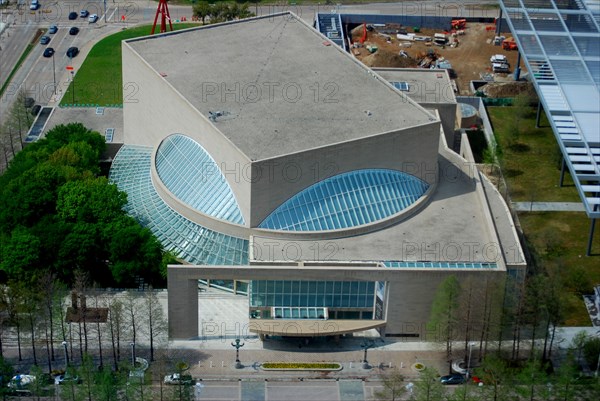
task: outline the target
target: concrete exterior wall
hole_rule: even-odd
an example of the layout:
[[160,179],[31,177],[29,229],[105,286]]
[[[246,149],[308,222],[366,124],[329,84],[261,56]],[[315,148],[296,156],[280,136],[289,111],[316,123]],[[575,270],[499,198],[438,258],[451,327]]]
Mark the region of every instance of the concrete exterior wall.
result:
[[[205,117],[201,114],[135,52],[125,41],[122,45],[123,61],[124,102],[123,106],[125,143],[129,145],[140,145],[152,147],[156,149],[163,139],[172,134],[183,134],[197,141],[217,162],[232,188],[246,222],[250,219],[250,182],[241,175],[243,170],[251,168],[249,159],[238,149]],[[135,95],[128,96],[127,88],[131,84],[135,89]]]
[[452,144],[454,140],[454,134],[457,116],[457,110],[458,108],[456,103],[418,103],[422,106],[427,109],[435,109],[438,113],[441,120],[445,138],[447,143]]
[[289,280],[326,280],[349,281],[386,281],[388,285],[387,291],[388,295],[385,311],[386,324],[382,334],[393,335],[419,335],[422,339],[426,334],[426,324],[429,318],[434,297],[440,283],[452,274],[462,283],[472,279],[477,283],[484,283],[488,280],[499,283],[504,279],[506,272],[500,268],[494,270],[484,269],[471,270],[445,269],[418,270],[365,267],[329,267],[267,266],[253,265],[252,267],[226,266],[201,267],[197,266],[168,266],[168,288],[169,298],[168,313],[170,339],[185,339],[198,336],[198,298],[197,279],[201,277],[219,279],[270,280],[284,277]]
[[268,160],[259,161],[253,164],[253,179],[251,198],[252,206],[250,224],[254,228],[275,209],[295,194],[315,183],[334,175],[358,169],[371,168],[382,168],[399,170],[413,175],[431,184],[436,183],[438,171],[437,167],[440,121],[435,121],[430,124],[352,141]]

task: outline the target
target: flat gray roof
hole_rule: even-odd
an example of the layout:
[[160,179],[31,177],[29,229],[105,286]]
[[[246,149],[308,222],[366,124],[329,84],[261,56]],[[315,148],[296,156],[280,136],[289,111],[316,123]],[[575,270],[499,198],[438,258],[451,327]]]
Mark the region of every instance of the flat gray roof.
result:
[[404,82],[408,84],[408,90],[404,93],[413,100],[419,103],[457,103],[453,88],[450,79],[446,70],[438,69],[433,70],[423,69],[407,69],[385,68],[374,68],[372,69],[388,82]]
[[585,207],[587,215],[591,218],[600,218],[600,114],[600,3],[596,0],[574,1],[502,0],[500,4],[505,18],[514,36],[531,76],[562,152],[565,161]]
[[[420,211],[406,220],[387,228],[364,235],[339,239],[317,240],[283,240],[266,236],[254,236],[252,240],[253,259],[257,261],[290,261],[297,257],[306,261],[410,261],[495,263],[499,257],[509,264],[524,264],[521,248],[512,226],[502,227],[497,231],[492,222],[485,217],[489,203],[483,204],[476,191],[477,183],[459,170],[450,162],[440,155],[440,182],[429,203]],[[497,221],[507,220],[513,222],[505,204],[504,207],[492,207],[491,218]],[[495,191],[488,190],[486,196],[494,198],[492,204],[502,204],[501,196]],[[494,233],[499,236],[496,240]]]
[[286,13],[209,26],[127,41],[128,45],[203,114],[209,118],[209,112],[223,111],[224,115],[216,119],[215,126],[252,160],[260,160],[428,123],[436,121],[435,117],[384,82],[375,74],[294,15]]

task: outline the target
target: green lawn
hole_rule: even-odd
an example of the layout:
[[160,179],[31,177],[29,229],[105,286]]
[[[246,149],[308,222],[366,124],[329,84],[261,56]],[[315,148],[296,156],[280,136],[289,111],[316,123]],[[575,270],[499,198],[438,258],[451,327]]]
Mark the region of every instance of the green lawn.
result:
[[558,275],[568,290],[563,301],[565,308],[565,325],[570,326],[589,326],[591,323],[580,294],[593,294],[592,286],[600,283],[600,236],[597,231],[593,243],[593,256],[585,257],[590,226],[590,220],[584,212],[521,212],[518,216],[531,251],[536,253],[537,263],[551,275]]
[[[549,274],[559,276],[567,290],[562,303],[565,307],[565,324],[569,326],[589,326],[591,323],[581,296],[593,292],[592,286],[600,282],[600,235],[596,233],[593,249],[596,256],[585,257],[591,220],[582,212],[521,212],[519,218],[529,246],[538,266]],[[519,133],[515,136],[515,107],[487,107],[488,111],[500,149],[499,156],[504,176],[509,187],[512,201],[581,202],[570,176],[566,173],[563,187],[558,186],[560,175],[560,151],[554,135],[544,114],[542,112],[541,129],[535,129],[536,108],[532,108],[526,111],[519,123]]]
[[[75,93],[73,97],[73,83],[71,83],[61,101],[60,105],[77,104],[97,104],[101,106],[120,105],[123,101],[122,65],[121,54],[121,41],[150,34],[151,26],[147,25],[124,30],[101,40],[93,47],[79,70],[75,75]],[[198,24],[186,23],[173,24],[175,30],[196,26]]]
[[560,150],[545,115],[542,117],[540,130],[535,128],[536,108],[531,108],[519,124],[519,133],[517,137],[510,134],[514,127],[515,111],[513,107],[488,107],[487,110],[491,120],[496,138],[500,146],[500,156],[503,173],[509,187],[512,201],[528,201],[581,202],[569,173],[565,174],[564,186],[559,188],[560,168]]

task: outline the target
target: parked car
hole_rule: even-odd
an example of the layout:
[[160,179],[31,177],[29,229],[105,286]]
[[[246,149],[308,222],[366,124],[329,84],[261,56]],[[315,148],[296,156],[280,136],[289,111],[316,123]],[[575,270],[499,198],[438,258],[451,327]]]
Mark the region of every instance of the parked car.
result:
[[98,15],[96,14],[91,14],[88,18],[88,22],[91,23],[95,23],[98,19]]
[[510,72],[510,67],[508,64],[502,63],[492,63],[492,69],[494,73],[506,73]]
[[73,11],[69,13],[68,18],[69,20],[73,20],[77,19],[77,13]]
[[58,27],[55,25],[51,25],[49,28],[48,33],[50,34],[54,34],[58,31]]
[[36,376],[30,375],[18,374],[12,378],[8,384],[8,387],[12,389],[17,389],[17,390],[25,388],[31,384],[36,380]]
[[89,14],[88,10],[84,10],[86,9],[80,11],[80,17],[83,18],[87,17]]
[[52,57],[54,55],[55,51],[52,47],[49,47],[44,50],[43,56],[47,58]]
[[491,55],[490,62],[493,63],[508,63],[506,56],[501,54]]
[[72,35],[77,35],[79,31],[79,28],[75,27],[71,27],[69,31],[69,34]]
[[41,105],[34,105],[31,110],[31,114],[34,116],[37,116],[39,113],[41,109]]
[[193,385],[195,384],[195,380],[193,379],[191,375],[182,375],[178,373],[174,373],[164,377],[164,384],[175,385]]
[[35,101],[35,99],[31,97],[26,97],[24,100],[24,107],[26,108],[30,108],[34,105]]
[[47,45],[50,41],[50,37],[45,35],[40,38],[40,44],[43,45]]
[[38,9],[40,5],[39,0],[31,0],[30,6],[30,10],[36,10]]
[[466,380],[464,376],[460,374],[452,374],[450,375],[443,376],[440,378],[440,382],[445,385],[451,385],[462,384],[466,382]]
[[76,47],[71,47],[67,50],[66,55],[67,57],[72,58],[77,56],[79,52],[79,49]]

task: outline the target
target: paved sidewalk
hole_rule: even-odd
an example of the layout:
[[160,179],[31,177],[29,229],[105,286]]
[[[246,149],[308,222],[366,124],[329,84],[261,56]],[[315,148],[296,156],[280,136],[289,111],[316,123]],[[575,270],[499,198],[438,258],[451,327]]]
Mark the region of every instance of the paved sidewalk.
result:
[[532,211],[555,211],[578,212],[584,212],[585,210],[583,204],[580,202],[513,202],[512,205],[514,210],[519,211],[523,211],[527,212]]

